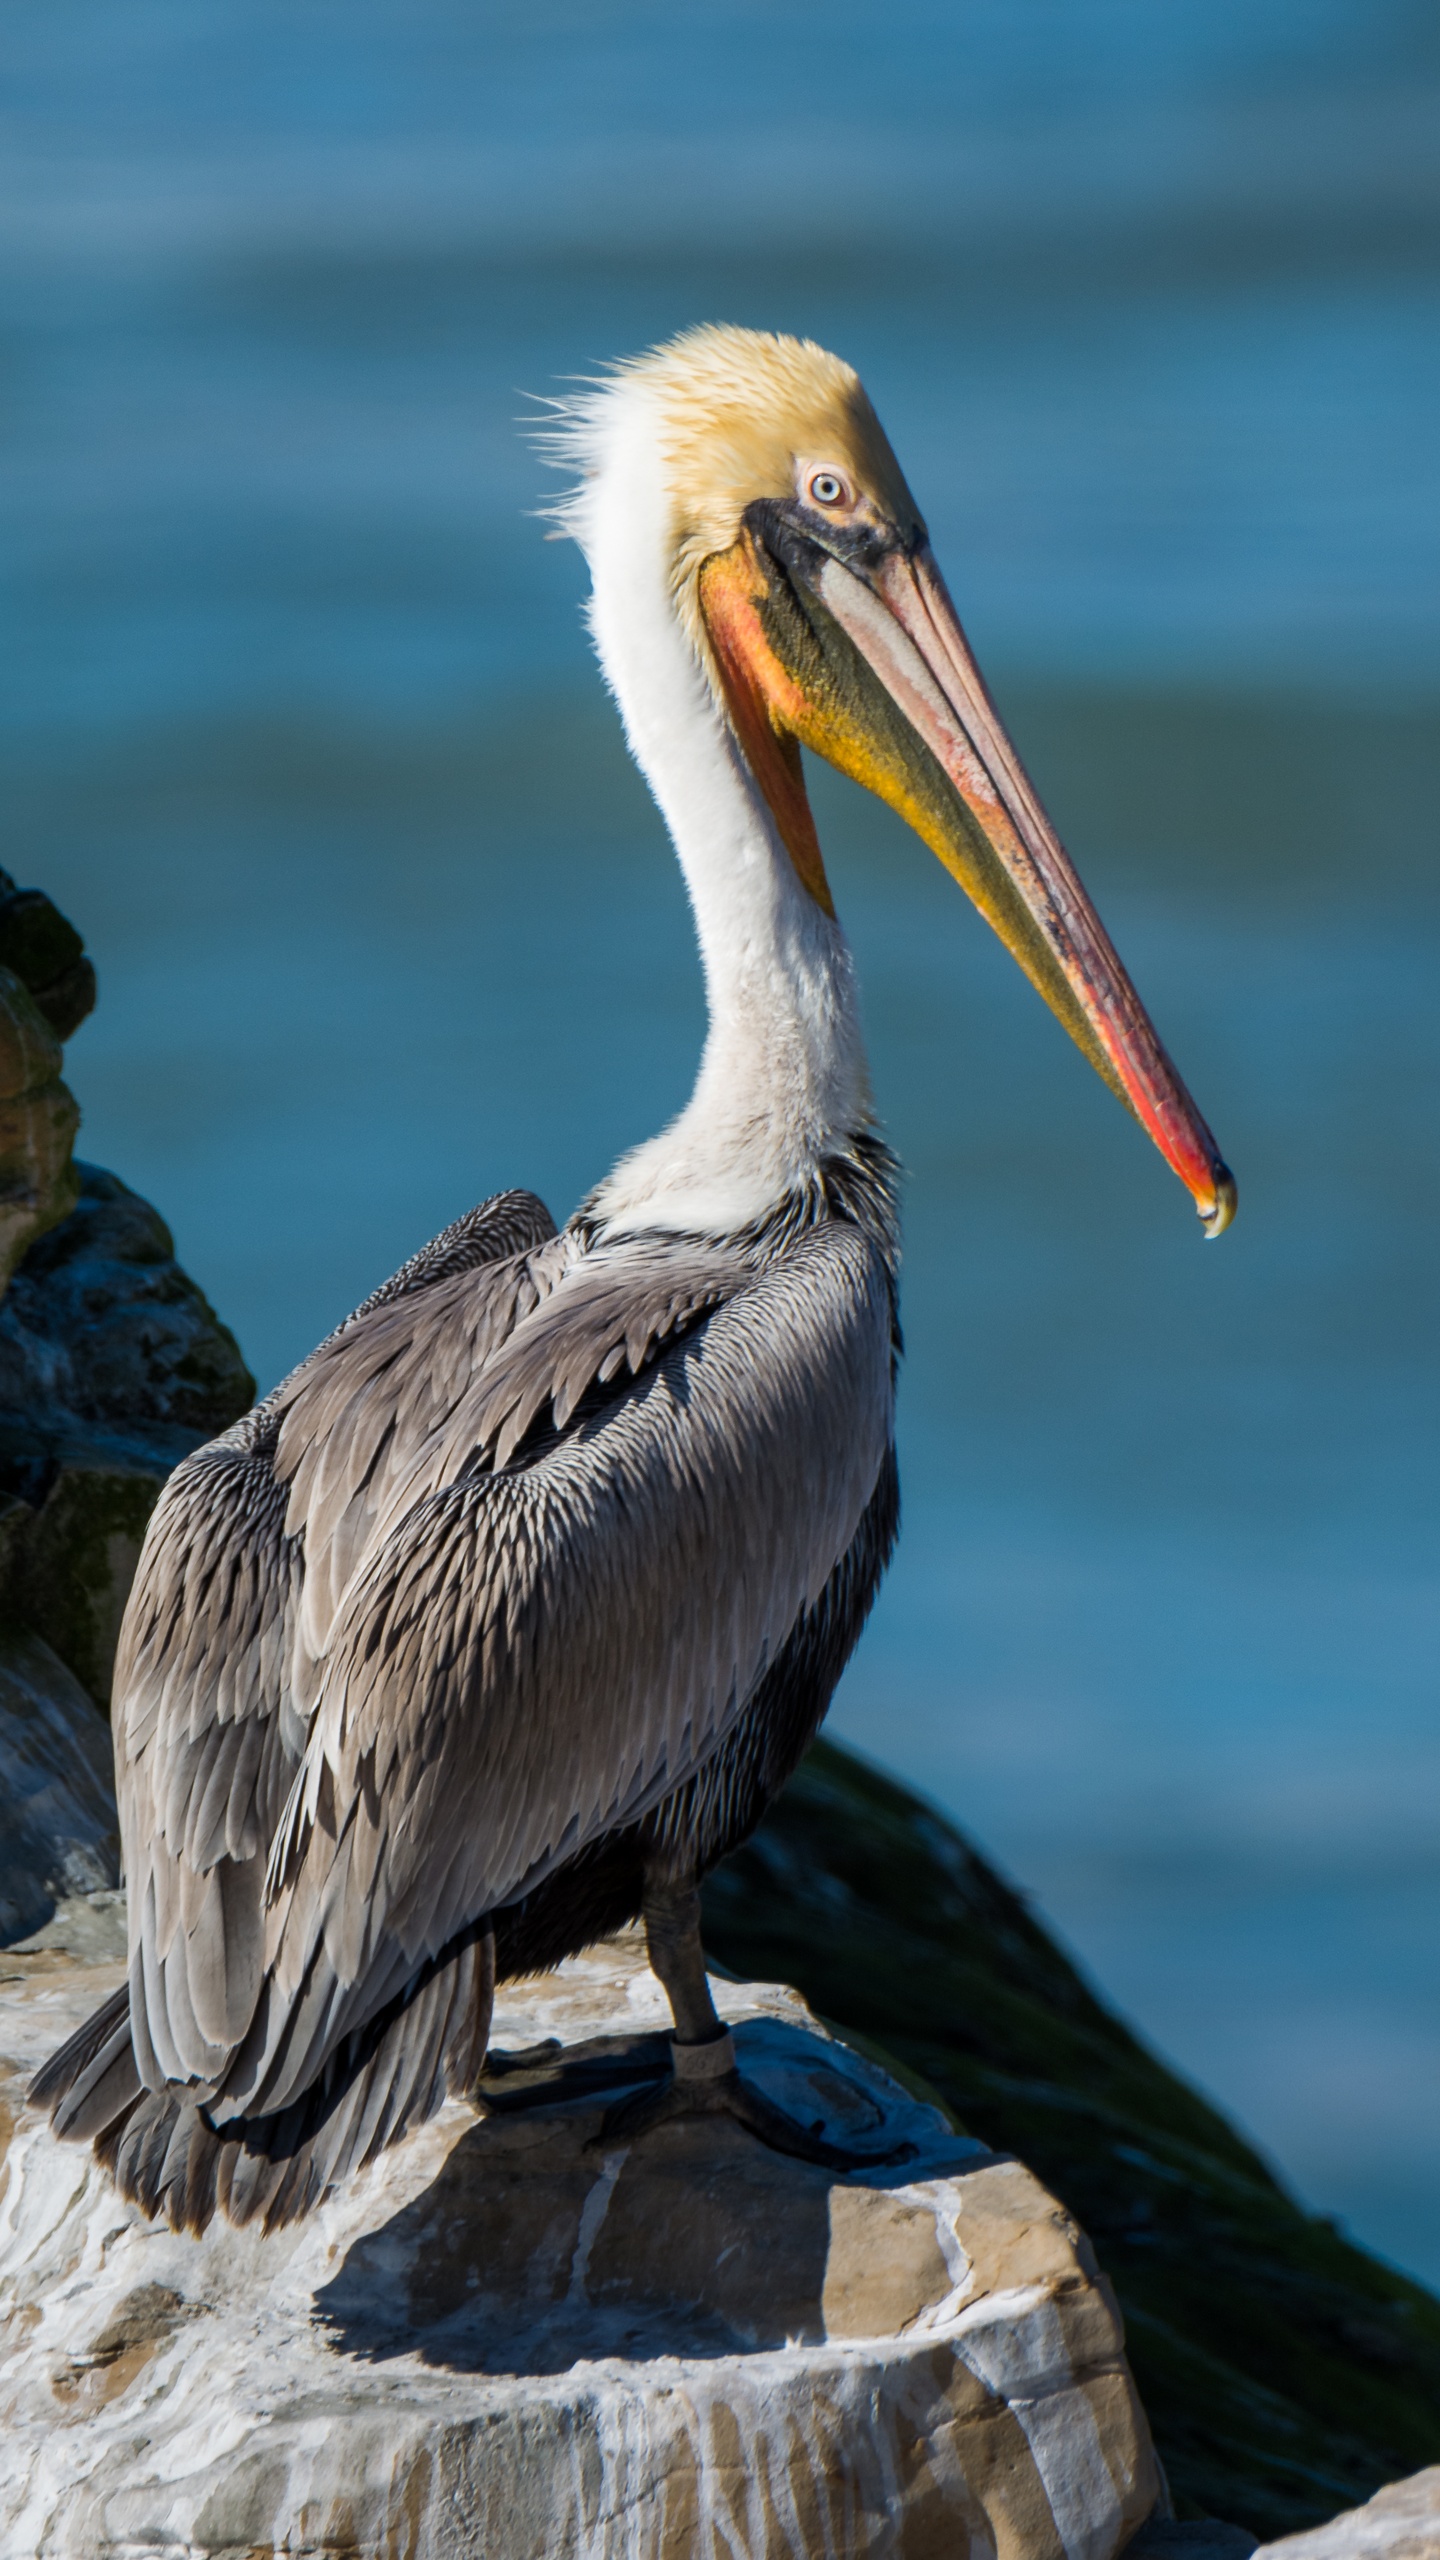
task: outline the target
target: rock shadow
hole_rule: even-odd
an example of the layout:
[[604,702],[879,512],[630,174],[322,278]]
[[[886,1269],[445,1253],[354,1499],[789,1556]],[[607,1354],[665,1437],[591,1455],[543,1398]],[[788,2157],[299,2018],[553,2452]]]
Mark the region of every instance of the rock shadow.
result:
[[[679,2120],[628,2143],[594,2146],[608,2103],[667,2067],[663,2037],[602,2038],[583,2048],[525,2058],[523,2068],[486,2082],[495,2110],[460,2138],[427,2191],[351,2247],[339,2272],[316,2296],[316,2312],[337,2351],[374,2362],[409,2353],[438,2368],[503,2376],[561,2373],[582,2359],[724,2356],[825,2339],[835,2172],[772,2152],[725,2116]],[[775,2099],[837,2139],[880,2148],[892,2130],[870,2069],[844,2048],[768,2020],[739,2030],[740,2057]],[[871,2185],[915,2175],[914,2169],[864,2174]]]

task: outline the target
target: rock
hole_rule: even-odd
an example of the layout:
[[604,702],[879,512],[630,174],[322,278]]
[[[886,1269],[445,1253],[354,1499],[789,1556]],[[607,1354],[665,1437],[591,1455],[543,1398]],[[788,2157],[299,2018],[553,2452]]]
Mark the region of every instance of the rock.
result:
[[70,1154],[79,1121],[78,1105],[60,1077],[61,1044],[19,976],[0,965],[0,1293],[33,1241],[69,1214],[78,1193]]
[[149,1516],[164,1479],[157,1470],[88,1464],[62,1464],[40,1510],[30,1518],[18,1558],[19,1573],[11,1586],[20,1609],[38,1633],[61,1655],[95,1702],[108,1702],[120,1626]]
[[[937,2097],[994,2146],[1017,2145],[1095,2236],[1126,2313],[1132,2355],[1185,2521],[1149,2520],[1133,2560],[1239,2560],[1256,2538],[1316,2522],[1440,2451],[1440,2304],[1297,2207],[1224,2118],[1155,2059],[1095,1995],[1020,1898],[934,1810],[844,1753],[821,1746],[742,1854],[706,1888],[708,1942],[741,1970],[791,1978],[922,2101]],[[176,1263],[164,1221],[112,1175],[68,1164],[76,1108],[58,1077],[58,1047],[94,1000],[94,976],[75,933],[44,896],[0,875],[0,1627],[0,1939],[15,1995],[54,2010],[35,2052],[51,2045],[124,1949],[105,1734],[72,1674],[103,1704],[119,1615],[148,1505],[176,1459],[242,1413],[254,1391],[235,1342]],[[119,2401],[205,2327],[168,2261],[111,2299],[80,2354],[61,2361],[52,2420],[67,2429],[96,2392]],[[353,2326],[400,2317],[378,2229],[355,2227],[358,2275],[331,2305]],[[257,2447],[244,2491],[232,2477],[210,2523],[263,2526],[267,2455]],[[842,2204],[818,2289],[822,2325],[845,2295]],[[884,2225],[902,2312],[916,2224]],[[434,2477],[471,2461],[437,2401]],[[571,2229],[587,2163],[556,2166],[553,2191]],[[472,2183],[479,2173],[458,2134],[435,2175]],[[213,2411],[229,2422],[224,2360],[208,2365]],[[169,2241],[120,2231],[146,2265]],[[624,2175],[610,2197],[603,2232],[623,2227]],[[407,2362],[374,2345],[374,2371],[392,2378]],[[743,2370],[787,2350],[745,2345]],[[114,2207],[88,2189],[102,2239]],[[953,2542],[953,2517],[939,2497],[940,2549]],[[313,2441],[324,2431],[324,2398],[307,2404]],[[700,2291],[693,2316],[730,2317]],[[839,2332],[802,2352],[840,2356]],[[680,2220],[670,2228],[677,2266],[688,2234]],[[404,2475],[423,2504],[419,2455]],[[419,2548],[402,2520],[393,2548]],[[713,2379],[721,2356],[694,2358]]]
[[[1020,1899],[933,1810],[835,1747],[820,1745],[748,1847],[707,1886],[707,1940],[737,1968],[796,1972],[812,1997],[923,2097],[939,2088],[973,2133],[1022,2144],[1050,2187],[1101,2227],[1101,2261],[1117,2282],[1134,2363],[1172,2487],[1192,2518],[1200,2508],[1256,2531],[1321,2520],[1408,2467],[1440,2437],[1440,2308],[1421,2290],[1300,2212],[1214,2111],[1143,2049],[1087,1988]],[[0,1839],[0,1876],[28,1875],[27,1896],[0,1936],[31,1930],[21,1971],[38,1986],[42,1959],[55,1989],[68,1952],[92,1963],[123,1952],[122,1898],[104,1887],[75,1893],[46,1843],[21,1866],[13,1808],[15,1761],[0,1756],[0,1785],[13,1809]],[[73,1810],[56,1829],[85,1855],[113,1856],[113,1810],[103,1782],[107,1735],[55,1658],[40,1646],[26,1657],[69,1702],[69,1714],[31,1722],[25,1789],[63,1807],[73,1792],[77,1751],[102,1797],[80,1825]],[[1194,2540],[1227,2528],[1193,2522],[1150,2560],[1241,2560],[1238,2544]],[[75,1997],[30,2051],[56,2040],[83,2002]],[[1139,2181],[1160,2206],[1144,2219],[1134,2204]]]
[[1364,2505],[1341,2514],[1323,2526],[1264,2546],[1267,2560],[1325,2560],[1440,2560],[1440,2467],[1432,2467],[1386,2487]]
[[49,1647],[31,1634],[0,1635],[0,1944],[8,1944],[52,1920],[60,1903],[116,1886],[118,1875],[118,1838],[108,1731],[87,1695]]
[[116,1638],[149,1513],[170,1470],[191,1448],[231,1424],[253,1401],[254,1383],[230,1334],[174,1258],[172,1238],[158,1213],[109,1172],[80,1163],[74,1209],[27,1252],[0,1307],[0,1491],[11,1503],[0,1515],[0,1603],[8,1617],[41,1633],[102,1707],[108,1701]]
[[42,890],[18,889],[8,873],[0,872],[0,966],[17,976],[57,1040],[66,1041],[93,1008],[97,993],[95,972],[84,952],[81,936]]
[[80,1115],[75,1099],[60,1077],[61,1046],[95,1003],[96,978],[78,933],[41,890],[19,888],[8,873],[0,870],[0,1294],[33,1241],[67,1217],[78,1195],[71,1153]]
[[1126,2548],[1122,2560],[1251,2560],[1258,2547],[1256,2536],[1247,2529],[1208,2518],[1184,2521],[1155,2515],[1144,2524]]
[[1219,2111],[1155,2057],[1093,1991],[1021,1898],[931,1805],[847,1753],[819,1743],[750,1843],[705,1886],[706,1948],[737,1971],[794,1981],[818,2011],[940,2097],[972,2134],[1021,2153],[1088,2231],[1123,2308],[1130,2360],[1180,2513],[1221,2518],[1266,2539],[1320,2522],[1440,2454],[1440,2302],[1297,2204]]
[[21,889],[0,870],[0,1577],[0,1620],[41,1634],[101,1706],[107,1705],[118,1628],[150,1511],[168,1473],[189,1450],[235,1421],[254,1399],[254,1385],[231,1335],[175,1260],[172,1239],[159,1214],[110,1173],[71,1161],[79,1109],[59,1076],[61,1044],[94,1003],[95,978],[78,933],[39,889]]
[[118,1628],[149,1513],[170,1469],[192,1448],[234,1422],[253,1400],[254,1385],[231,1335],[178,1264],[164,1220],[113,1175],[70,1160],[79,1110],[59,1075],[61,1043],[93,1005],[96,982],[78,933],[45,895],[0,872],[0,1582],[0,1621],[43,1636],[101,1707],[107,1704]]
[[6,1944],[0,1958],[0,1974],[5,1970],[5,1958],[18,1959],[40,1952],[65,1954],[86,1965],[124,1964],[127,1956],[127,1897],[123,1889],[113,1886],[59,1896],[45,1922],[37,1929]]
[[161,1479],[183,1454],[237,1419],[254,1399],[254,1384],[233,1337],[175,1260],[171,1235],[156,1211],[109,1172],[78,1163],[78,1199],[72,1214],[29,1252],[0,1311],[0,1484],[33,1504],[48,1490],[57,1464],[69,1456],[146,1467]]
[[[911,2163],[841,2177],[766,2151],[724,2118],[671,2125],[632,2144],[592,2147],[608,2095],[662,2062],[665,2005],[633,1934],[501,1995],[495,2031],[511,2062],[486,2079],[490,2116],[454,2104],[301,2227],[267,2239],[218,2225],[198,2241],[144,2225],[89,2159],[22,2110],[11,2142],[0,2226],[0,2304],[10,2318],[0,2377],[7,2485],[0,2489],[0,2552],[76,2560],[104,2553],[399,2552],[418,2560],[483,2553],[486,2560],[699,2560],[999,2553],[1002,2560],[1111,2560],[1164,2494],[1108,2289],[1077,2226],[1019,2162],[987,2152],[817,2024],[794,1992],[749,1983],[716,1984],[745,2064],[774,2096],[854,2142],[915,2144]],[[0,1960],[0,2044],[12,2059],[10,2088],[121,1975],[50,1948]]]

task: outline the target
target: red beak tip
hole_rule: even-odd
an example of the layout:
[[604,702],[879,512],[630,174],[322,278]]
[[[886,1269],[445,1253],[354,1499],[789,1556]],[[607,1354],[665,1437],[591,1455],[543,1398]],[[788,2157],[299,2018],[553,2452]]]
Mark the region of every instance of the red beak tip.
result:
[[1217,1164],[1213,1177],[1213,1201],[1208,1207],[1201,1202],[1196,1202],[1206,1240],[1216,1240],[1233,1222],[1238,1206],[1238,1192],[1234,1177],[1223,1164]]

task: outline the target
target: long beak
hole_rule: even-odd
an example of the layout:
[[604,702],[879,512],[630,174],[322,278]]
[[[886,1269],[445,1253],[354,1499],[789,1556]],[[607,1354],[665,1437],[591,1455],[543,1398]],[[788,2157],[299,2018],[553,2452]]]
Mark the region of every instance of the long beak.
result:
[[807,745],[896,808],[958,880],[1097,1071],[1140,1122],[1193,1195],[1207,1236],[1221,1235],[1236,1213],[1236,1186],[1048,819],[996,712],[928,546],[857,544],[845,561],[776,505],[752,508],[739,544],[704,565],[700,598],[742,740],[808,886],[823,880],[793,741]]

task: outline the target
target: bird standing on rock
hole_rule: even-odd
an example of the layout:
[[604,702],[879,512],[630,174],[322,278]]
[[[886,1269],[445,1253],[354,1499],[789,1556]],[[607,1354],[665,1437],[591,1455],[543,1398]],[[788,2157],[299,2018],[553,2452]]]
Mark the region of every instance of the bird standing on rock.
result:
[[850,951],[836,918],[801,770],[804,744],[893,805],[960,882],[1084,1052],[1190,1188],[1209,1235],[1234,1215],[1235,1187],[1027,780],[975,666],[900,469],[855,373],[812,343],[705,327],[621,368],[562,409],[556,439],[580,475],[560,513],[592,568],[591,630],[633,752],[666,819],[694,906],[710,1028],[692,1099],[670,1127],[620,1160],[560,1231],[530,1193],[494,1197],[424,1248],[243,1421],[176,1469],[153,1516],[121,1636],[113,1716],[130,1926],[129,1982],[38,2075],[58,2132],[91,2141],[127,2196],[179,2226],[294,2219],[452,2095],[477,2092],[496,1979],[547,1967],[639,1914],[674,2014],[673,2077],[613,2111],[615,2133],[693,2109],[725,2108],[779,2149],[841,2160],[744,2081],[710,1998],[699,1934],[698,1880],[750,1832],[811,1741],[869,1609],[895,1537],[896,1168],[876,1130]]

